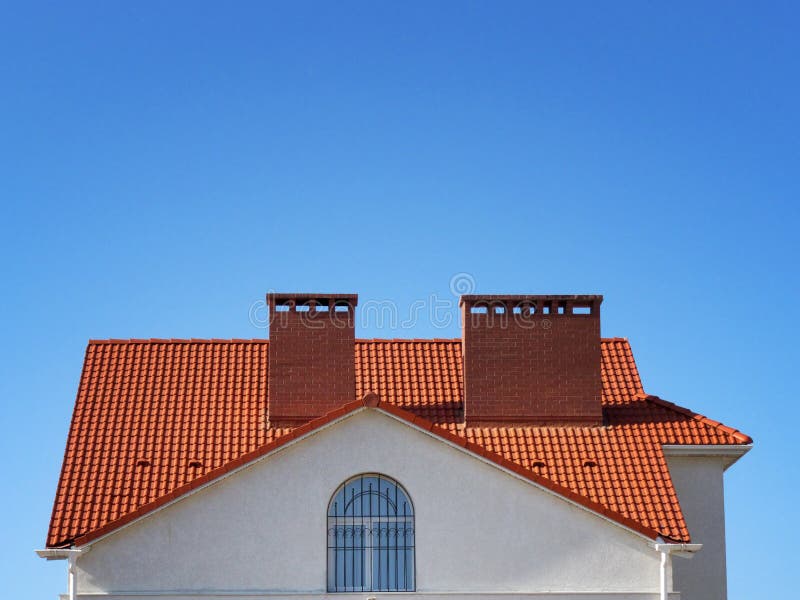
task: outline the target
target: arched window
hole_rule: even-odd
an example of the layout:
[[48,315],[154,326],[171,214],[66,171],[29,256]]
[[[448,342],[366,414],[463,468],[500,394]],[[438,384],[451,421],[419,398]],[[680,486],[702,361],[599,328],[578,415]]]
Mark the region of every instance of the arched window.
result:
[[365,474],[352,478],[341,485],[331,499],[328,509],[327,553],[328,557],[328,592],[379,591],[415,591],[414,526],[413,505],[405,490],[393,479],[377,474]]

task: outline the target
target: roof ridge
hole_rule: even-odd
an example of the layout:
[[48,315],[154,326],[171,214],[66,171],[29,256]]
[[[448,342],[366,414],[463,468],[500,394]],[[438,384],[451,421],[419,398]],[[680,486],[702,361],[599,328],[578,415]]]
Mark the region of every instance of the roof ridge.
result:
[[745,444],[753,444],[753,438],[736,429],[726,425],[719,421],[714,420],[701,414],[661,398],[655,395],[646,393],[638,393],[634,396],[639,399],[645,400],[672,410],[726,433],[738,439]]
[[[87,343],[91,345],[116,344],[170,343],[269,343],[269,338],[90,338]],[[462,343],[462,338],[355,338],[355,343],[397,343],[401,342],[414,343]],[[602,343],[629,342],[628,338],[622,337],[601,338]]]
[[356,343],[398,343],[402,342],[415,343],[462,343],[462,338],[355,338]]
[[270,341],[265,338],[252,338],[248,339],[240,338],[123,338],[110,338],[106,339],[89,339],[87,344],[92,345],[119,344],[134,344],[157,343],[267,343]]

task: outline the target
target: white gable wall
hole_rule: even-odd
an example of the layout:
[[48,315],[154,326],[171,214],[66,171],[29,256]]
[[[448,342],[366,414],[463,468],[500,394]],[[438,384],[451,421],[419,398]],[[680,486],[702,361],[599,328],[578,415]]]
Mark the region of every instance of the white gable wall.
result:
[[724,502],[723,472],[730,461],[729,457],[716,455],[704,456],[676,456],[666,452],[671,477],[693,542],[702,543],[704,548],[691,560],[676,559],[673,563],[675,589],[680,590],[684,600],[726,600],[727,594]]
[[[365,409],[95,543],[90,552],[77,560],[79,593],[194,591],[322,594],[326,589],[326,510],[332,494],[343,481],[362,472],[379,472],[394,478],[404,486],[416,507],[416,586],[419,593],[470,592],[621,592],[603,598],[658,598],[659,556],[641,537],[383,413]],[[622,592],[647,592],[646,597]]]

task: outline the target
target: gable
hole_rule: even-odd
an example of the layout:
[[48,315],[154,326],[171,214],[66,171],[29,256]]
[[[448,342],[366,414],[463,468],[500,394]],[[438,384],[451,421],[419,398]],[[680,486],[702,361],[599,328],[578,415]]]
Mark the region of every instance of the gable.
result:
[[653,590],[658,580],[658,557],[644,538],[490,462],[380,411],[364,408],[277,450],[93,543],[93,550],[80,559],[82,591],[153,590],[206,589],[221,590],[324,591],[326,579],[326,511],[331,495],[343,481],[360,473],[381,472],[401,482],[415,504],[418,591],[585,590]]
[[[48,534],[47,547],[69,546],[78,538],[134,513],[137,509],[291,434],[292,430],[267,427],[267,340],[109,340],[89,343]],[[528,472],[545,478],[677,542],[690,540],[661,450],[661,444],[748,444],[749,437],[689,411],[644,394],[628,341],[614,338],[602,341],[603,412],[607,427],[518,427],[466,428],[463,424],[463,381],[460,340],[356,340],[356,393],[377,392],[383,401],[440,424],[451,433],[504,457]]]

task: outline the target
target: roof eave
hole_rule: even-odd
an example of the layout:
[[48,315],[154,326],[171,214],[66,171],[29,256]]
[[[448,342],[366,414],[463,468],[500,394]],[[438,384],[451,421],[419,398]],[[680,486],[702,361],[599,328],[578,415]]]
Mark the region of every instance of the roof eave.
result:
[[715,444],[666,444],[662,446],[664,453],[666,457],[714,457],[722,459],[725,471],[753,448],[753,443],[747,444],[733,444],[729,445]]
[[39,557],[49,561],[52,560],[65,560],[87,552],[87,549],[77,548],[46,548],[44,549],[34,550]]

